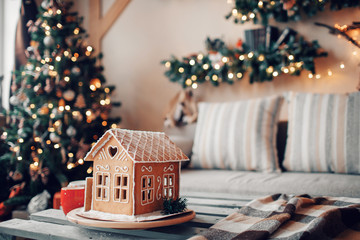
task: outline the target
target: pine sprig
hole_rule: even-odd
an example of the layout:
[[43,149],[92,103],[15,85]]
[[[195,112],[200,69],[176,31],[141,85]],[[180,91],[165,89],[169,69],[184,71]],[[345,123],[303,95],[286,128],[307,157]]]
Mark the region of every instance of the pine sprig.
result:
[[172,214],[176,213],[183,212],[187,209],[187,200],[185,197],[184,199],[180,198],[175,199],[169,198],[171,199],[164,199],[163,206],[164,209],[163,209],[162,213],[165,215]]

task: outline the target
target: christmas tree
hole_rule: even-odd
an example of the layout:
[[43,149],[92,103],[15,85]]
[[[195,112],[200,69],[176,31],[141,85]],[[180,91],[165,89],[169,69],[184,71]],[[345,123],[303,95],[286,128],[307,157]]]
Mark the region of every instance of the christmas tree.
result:
[[46,0],[41,3],[37,20],[28,24],[31,41],[26,51],[28,61],[16,74],[11,86],[12,95],[10,99],[11,109],[7,114],[7,125],[4,130],[2,137],[9,146],[10,151],[1,157],[2,166],[6,166],[10,175],[10,185],[21,182],[21,186],[14,198],[6,200],[4,204],[9,206],[17,204],[23,204],[30,200],[33,196],[45,189],[52,193],[57,191],[71,180],[83,179],[92,172],[92,167],[85,163],[83,159],[93,143],[110,127],[116,127],[121,118],[109,118],[110,109],[121,104],[111,102],[110,95],[114,91],[114,86],[105,86],[105,79],[102,74],[103,68],[100,63],[102,54],[93,57],[93,48],[85,43],[86,33],[81,26],[82,18],[75,12],[70,12],[71,2]]

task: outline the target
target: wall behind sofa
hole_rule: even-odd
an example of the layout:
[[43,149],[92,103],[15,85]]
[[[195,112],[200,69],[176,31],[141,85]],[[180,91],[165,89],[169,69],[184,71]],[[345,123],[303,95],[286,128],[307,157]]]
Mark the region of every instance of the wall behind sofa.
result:
[[[116,21],[102,41],[102,50],[104,57],[105,75],[109,84],[114,84],[118,88],[112,99],[122,101],[122,107],[114,110],[112,115],[120,115],[123,119],[121,127],[130,129],[153,130],[159,131],[163,130],[163,115],[169,101],[180,89],[180,85],[169,82],[163,73],[165,69],[160,63],[161,60],[168,58],[173,54],[180,58],[206,49],[204,44],[206,37],[217,38],[222,38],[226,44],[233,46],[239,38],[245,40],[244,30],[262,26],[249,23],[238,26],[223,17],[230,11],[231,7],[225,0],[132,0],[123,13]],[[350,44],[345,40],[329,34],[325,28],[316,27],[313,23],[320,22],[332,25],[336,23],[342,24],[350,24],[354,21],[359,21],[357,17],[360,13],[360,9],[346,9],[335,12],[328,10],[308,20],[304,15],[304,20],[300,22],[284,24],[272,22],[270,24],[283,28],[289,26],[310,41],[317,39],[322,47],[329,53],[329,57],[316,60],[317,72],[322,75],[320,79],[309,79],[305,72],[299,77],[280,76],[272,82],[249,84],[247,77],[233,85],[224,85],[217,88],[206,84],[200,85],[195,94],[198,100],[205,101],[228,101],[266,96],[281,93],[286,91],[327,92],[337,92],[342,93],[355,91],[359,78],[360,50]],[[84,26],[88,28],[88,0],[83,0],[75,2],[75,7],[85,18]],[[103,13],[108,9],[113,1],[103,0]],[[327,76],[328,68],[334,73],[331,77]],[[338,68],[342,61],[345,65],[345,69]],[[286,111],[284,110],[281,117],[286,119]]]

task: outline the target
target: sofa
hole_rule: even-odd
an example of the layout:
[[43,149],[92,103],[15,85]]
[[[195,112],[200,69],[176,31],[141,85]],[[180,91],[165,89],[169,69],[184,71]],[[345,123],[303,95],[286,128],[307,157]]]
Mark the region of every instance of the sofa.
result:
[[[228,195],[245,195],[254,198],[277,193],[293,194],[297,195],[304,194],[308,194],[312,196],[328,196],[349,197],[360,198],[360,175],[355,173],[343,173],[330,170],[318,171],[287,170],[283,165],[288,139],[288,121],[276,121],[276,148],[277,160],[281,171],[274,171],[270,172],[253,170],[255,171],[227,169],[230,167],[194,167],[192,163],[183,166],[182,171],[180,185],[180,189],[182,193],[214,193]],[[183,127],[175,129],[166,129],[165,131],[169,136],[187,155],[192,156],[194,137],[197,128],[196,124]],[[357,154],[360,144],[357,142],[358,149],[349,149],[346,151],[355,151]],[[319,97],[311,95],[311,99],[316,99]],[[201,116],[201,107],[199,110],[199,119]],[[355,128],[359,135],[360,135],[359,128]],[[343,94],[340,98],[349,96]],[[360,126],[360,120],[356,123]],[[360,156],[358,156],[359,163],[360,165]],[[318,105],[324,105],[323,102]],[[320,98],[324,96],[320,94]]]

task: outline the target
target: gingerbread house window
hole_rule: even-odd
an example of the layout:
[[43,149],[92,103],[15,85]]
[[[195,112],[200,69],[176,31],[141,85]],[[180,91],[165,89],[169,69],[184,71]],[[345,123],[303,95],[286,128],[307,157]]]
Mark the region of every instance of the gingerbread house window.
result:
[[114,177],[114,201],[117,202],[127,203],[128,201],[129,178],[128,174],[115,174]]
[[163,181],[163,197],[166,198],[172,198],[173,196],[174,190],[175,174],[171,173],[172,174],[164,174]]
[[141,179],[141,201],[142,205],[145,205],[153,202],[154,200],[154,196],[153,198],[154,192],[154,176],[152,175],[143,175]]
[[110,177],[109,173],[99,172],[97,172],[96,175],[96,200],[110,201],[109,200],[109,193],[110,181]]

